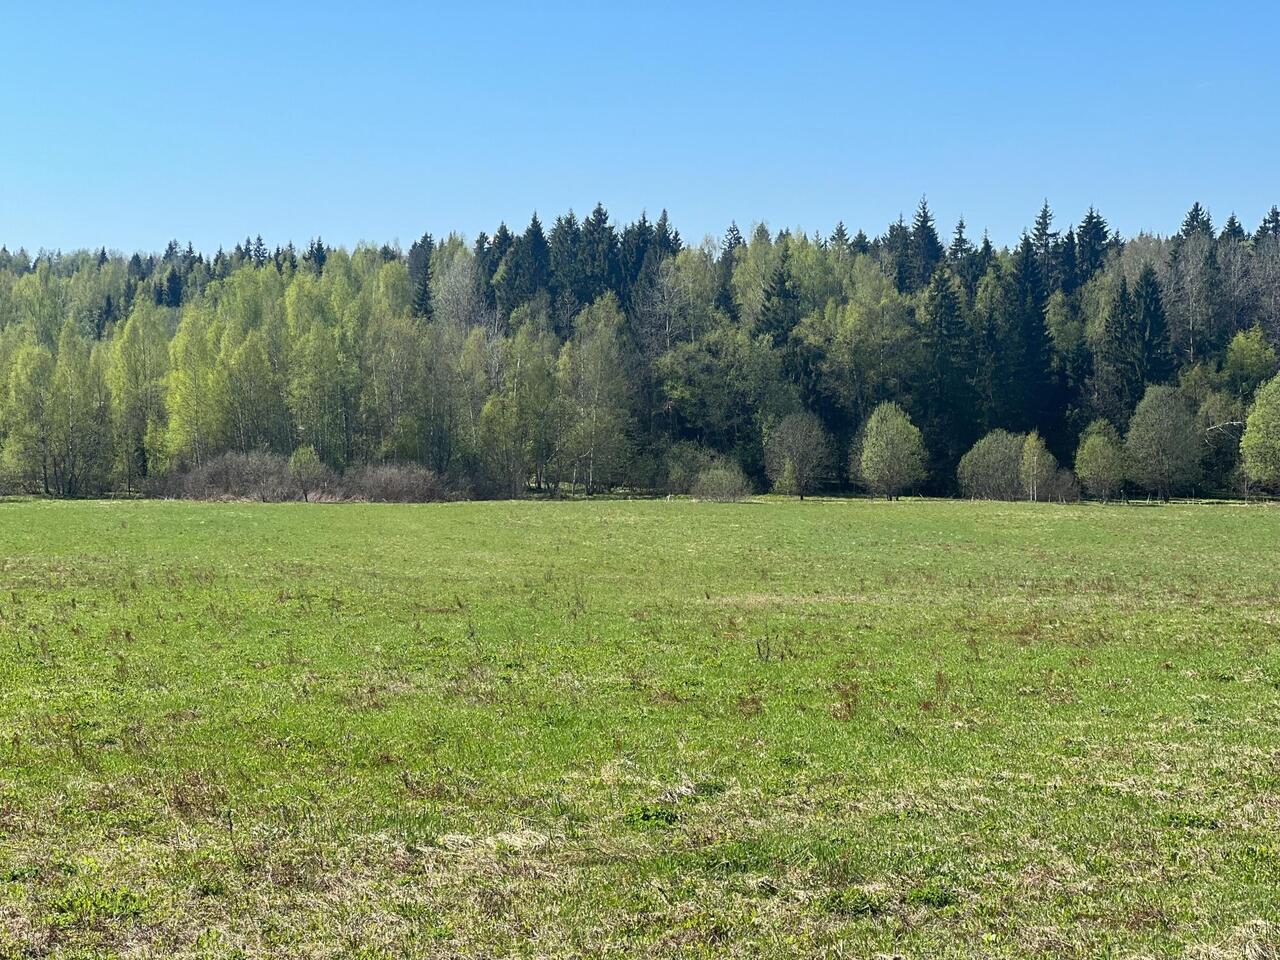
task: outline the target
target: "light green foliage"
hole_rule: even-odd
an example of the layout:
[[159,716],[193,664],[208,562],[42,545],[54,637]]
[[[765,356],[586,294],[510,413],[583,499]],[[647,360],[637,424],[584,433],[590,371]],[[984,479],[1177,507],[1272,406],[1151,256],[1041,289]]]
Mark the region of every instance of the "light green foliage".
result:
[[1165,499],[1174,493],[1190,491],[1199,478],[1203,440],[1182,394],[1171,386],[1153,386],[1148,388],[1131,419],[1125,443],[1129,477],[1145,489]]
[[1031,501],[1046,499],[1058,469],[1057,459],[1049,452],[1043,438],[1034,430],[1023,442],[1019,468],[1019,476],[1024,496]]
[[288,464],[291,477],[301,492],[304,501],[310,500],[313,494],[325,475],[325,468],[314,448],[309,445],[303,445],[295,450],[290,456]]
[[960,460],[957,472],[958,482],[963,495],[976,499],[1013,500],[1021,497],[1023,488],[1022,477],[1023,446],[1027,436],[996,429],[980,439]]
[[106,377],[106,365],[101,344],[91,345],[84,340],[72,321],[68,319],[60,336],[48,403],[48,480],[50,491],[60,496],[81,496],[100,492],[105,483],[110,464],[110,424],[111,406]]
[[1223,374],[1227,387],[1238,396],[1246,398],[1252,395],[1262,382],[1275,375],[1280,366],[1275,349],[1266,341],[1262,328],[1255,326],[1250,331],[1237,333],[1228,345],[1223,366]]
[[1280,488],[1280,375],[1263,384],[1258,390],[1249,413],[1241,443],[1241,451],[1245,473],[1253,482],[1269,488]]
[[614,296],[608,293],[580,316],[577,334],[562,349],[557,366],[556,377],[563,410],[565,435],[557,460],[559,479],[582,485],[589,494],[612,485],[621,477],[630,453],[629,437],[631,388],[624,364],[622,336],[623,317]]
[[875,494],[893,498],[924,482],[926,457],[921,434],[903,409],[895,403],[886,402],[876,408],[867,422],[858,459],[857,477]]
[[873,501],[798,503],[770,499],[738,505],[686,501],[381,505],[0,502],[0,731],[0,955],[131,956],[224,957],[823,957],[1265,956],[1280,875],[1274,804],[1280,657],[1264,617],[1280,592],[1280,510],[1244,506],[1119,508],[925,501],[901,511]]
[[36,343],[28,342],[19,347],[9,368],[3,407],[5,427],[4,444],[0,456],[5,475],[13,483],[30,492],[49,492],[52,442],[54,360],[50,350]]
[[1075,472],[1086,492],[1092,496],[1106,500],[1116,497],[1122,487],[1126,473],[1125,469],[1124,448],[1114,427],[1108,421],[1097,421],[1086,430],[1076,454]]
[[165,393],[169,367],[168,342],[164,310],[145,302],[139,302],[112,341],[107,375],[112,397],[112,419],[117,476],[126,490],[132,490],[141,479],[146,477],[164,454],[153,445],[158,433],[165,427]]

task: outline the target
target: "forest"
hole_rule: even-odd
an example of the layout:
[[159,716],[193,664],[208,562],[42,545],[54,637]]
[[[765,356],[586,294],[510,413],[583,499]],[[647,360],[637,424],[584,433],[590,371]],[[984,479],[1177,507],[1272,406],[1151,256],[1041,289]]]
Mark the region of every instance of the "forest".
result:
[[663,214],[617,226],[601,204],[582,220],[569,211],[546,228],[536,214],[519,233],[501,223],[491,236],[424,235],[406,251],[392,245],[268,247],[260,235],[209,255],[174,241],[160,254],[83,250],[70,253],[0,249],[0,490],[63,497],[181,492],[184,478],[236,463],[262,463],[317,488],[380,469],[410,469],[453,497],[685,493],[718,474],[753,489],[1058,497],[1123,493],[1237,495],[1280,482],[1280,209],[1273,206],[1251,233],[1233,213],[1219,228],[1197,202],[1175,235],[1119,236],[1096,209],[1061,229],[1047,202],[1012,249],[970,237],[962,220],[945,239],[923,198],[910,221],[903,216],[874,238],[840,224],[827,236],[758,225],[690,245]]

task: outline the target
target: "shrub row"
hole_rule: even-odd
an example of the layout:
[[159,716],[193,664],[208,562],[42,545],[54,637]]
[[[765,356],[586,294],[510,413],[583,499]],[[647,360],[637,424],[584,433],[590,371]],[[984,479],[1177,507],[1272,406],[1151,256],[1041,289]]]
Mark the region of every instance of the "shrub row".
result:
[[419,465],[388,463],[353,468],[340,475],[312,459],[296,455],[290,459],[266,452],[224,453],[189,471],[170,475],[154,482],[147,492],[155,496],[196,500],[252,500],[264,502],[309,501],[359,501],[401,503],[436,502],[465,499],[469,491],[457,489],[431,470]]

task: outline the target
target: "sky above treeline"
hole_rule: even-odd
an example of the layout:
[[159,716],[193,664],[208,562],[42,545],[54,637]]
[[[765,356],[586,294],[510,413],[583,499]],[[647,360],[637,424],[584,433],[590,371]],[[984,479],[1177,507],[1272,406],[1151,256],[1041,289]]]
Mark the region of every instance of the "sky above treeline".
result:
[[312,4],[301,5],[15,4],[4,7],[0,54],[8,81],[0,140],[0,243],[13,248],[156,250],[173,237],[209,251],[260,233],[269,244],[410,242],[422,233],[492,231],[500,220],[521,228],[535,209],[547,223],[570,207],[583,214],[600,200],[619,223],[666,208],[687,242],[722,233],[731,220],[828,233],[837,220],[875,234],[926,194],[945,237],[962,214],[973,237],[987,229],[995,243],[1013,243],[1047,197],[1063,226],[1095,204],[1121,233],[1174,231],[1193,200],[1207,204],[1219,224],[1234,210],[1249,230],[1280,197],[1280,59],[1275,54],[1280,3],[873,4],[839,3]]

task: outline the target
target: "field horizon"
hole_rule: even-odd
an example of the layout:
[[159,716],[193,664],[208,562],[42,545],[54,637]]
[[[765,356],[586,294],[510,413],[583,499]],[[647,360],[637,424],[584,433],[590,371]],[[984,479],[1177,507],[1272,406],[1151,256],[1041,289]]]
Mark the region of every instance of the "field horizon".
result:
[[1280,739],[1280,570],[1274,564],[1280,512],[1268,503],[1121,505],[761,498],[736,505],[680,500],[489,501],[423,505],[6,500],[0,511],[0,957],[623,956],[1273,956],[1280,948]]

